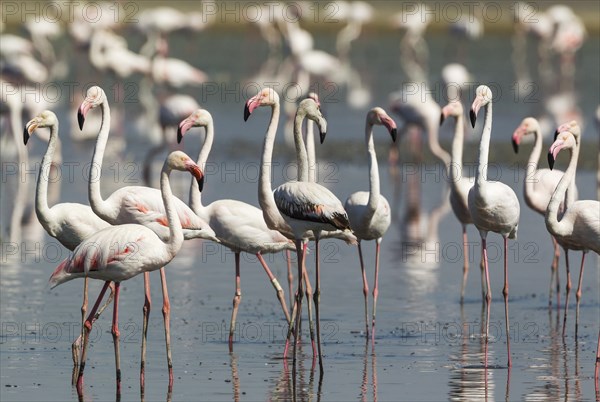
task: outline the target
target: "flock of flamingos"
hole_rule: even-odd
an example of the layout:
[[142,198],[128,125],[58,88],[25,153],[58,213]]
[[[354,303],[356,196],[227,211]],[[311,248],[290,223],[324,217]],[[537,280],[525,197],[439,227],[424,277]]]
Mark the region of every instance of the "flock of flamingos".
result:
[[[291,104],[280,105],[280,94],[271,88],[263,88],[245,103],[243,117],[245,121],[261,107],[269,108],[271,113],[263,144],[258,192],[260,208],[237,200],[223,199],[204,205],[201,198],[204,179],[203,169],[208,159],[215,134],[213,119],[209,111],[196,106],[189,116],[178,122],[177,141],[181,142],[188,131],[196,127],[204,127],[206,136],[196,161],[181,151],[173,151],[167,156],[160,174],[160,189],[143,186],[120,187],[107,198],[103,197],[99,178],[111,128],[111,112],[105,90],[93,85],[77,110],[79,128],[100,109],[101,122],[92,159],[88,193],[90,206],[71,202],[49,206],[48,180],[59,146],[59,121],[52,111],[46,109],[28,122],[23,133],[24,144],[40,128],[49,127],[48,146],[40,167],[35,198],[35,212],[44,229],[73,253],[52,272],[49,283],[54,287],[74,279],[83,278],[82,333],[72,346],[73,361],[77,371],[77,389],[81,393],[92,325],[112,301],[113,305],[112,331],[115,355],[117,393],[121,388],[119,309],[120,283],[143,273],[145,294],[140,379],[142,387],[145,381],[146,339],[150,306],[150,272],[159,270],[162,284],[165,337],[170,388],[174,382],[170,340],[170,305],[164,269],[181,249],[183,241],[197,238],[219,243],[235,253],[236,286],[230,323],[229,348],[233,347],[234,331],[241,298],[240,273],[240,253],[250,253],[257,257],[273,287],[289,327],[283,355],[286,359],[292,345],[293,379],[296,373],[297,339],[301,329],[302,303],[307,303],[313,358],[318,360],[321,376],[324,372],[320,328],[320,273],[319,240],[326,238],[335,238],[357,246],[363,282],[364,312],[367,340],[375,337],[380,245],[392,221],[390,205],[380,192],[379,171],[373,136],[374,126],[383,126],[394,143],[397,139],[397,125],[382,107],[374,107],[366,114],[365,139],[369,167],[368,190],[354,193],[344,202],[316,180],[313,123],[318,127],[321,143],[325,140],[328,124],[322,113],[318,94],[309,92],[293,111],[285,110]],[[461,295],[464,299],[468,271],[466,226],[472,224],[478,229],[482,242],[482,291],[486,308],[486,368],[491,296],[486,240],[489,232],[500,234],[504,240],[504,299],[506,334],[510,334],[509,319],[508,240],[517,238],[520,210],[518,197],[510,187],[500,182],[488,180],[487,171],[492,125],[494,93],[487,85],[479,85],[469,109],[470,121],[474,129],[480,110],[484,108],[484,122],[475,177],[466,176],[462,167],[465,111],[457,97],[435,113],[440,125],[452,117],[455,125],[451,156],[447,156],[436,141],[430,140],[430,149],[443,163],[450,178],[450,204],[463,229],[464,260]],[[544,216],[546,227],[552,238],[555,255],[551,280],[555,277],[558,296],[558,266],[559,246],[565,250],[567,273],[567,289],[571,289],[568,250],[582,251],[576,298],[579,311],[585,256],[590,250],[600,255],[600,201],[578,199],[575,178],[581,143],[581,129],[577,120],[564,119],[557,128],[547,155],[549,169],[537,166],[543,148],[541,122],[529,116],[514,131],[512,143],[516,153],[524,136],[534,137],[524,188],[524,198],[528,207]],[[273,189],[271,163],[282,108],[292,126],[298,168],[297,180],[286,182]],[[416,83],[426,74],[422,67],[424,25],[407,23],[403,45],[405,55],[403,68]],[[268,253],[287,252],[297,253],[297,287],[293,287],[291,269],[287,276],[291,304],[288,308],[283,288],[261,255]],[[146,66],[153,80],[182,78],[185,74],[162,75],[158,70],[162,65],[165,71],[188,71],[199,84],[205,80],[199,73],[182,67],[163,56],[165,42],[155,37],[149,41],[154,64]],[[112,33],[107,31],[92,38],[91,55],[97,47],[95,63],[120,60],[119,68],[128,68],[126,51],[120,48]],[[301,60],[317,57],[316,50],[303,48],[303,31],[287,23],[286,38],[299,66],[306,68],[312,64]],[[371,310],[369,306],[369,289],[362,249],[362,241],[375,241],[375,270]],[[172,170],[191,173],[188,204],[174,196],[169,182]],[[427,105],[417,103],[405,94],[393,102],[392,108],[410,122],[412,112],[421,120]],[[315,280],[313,289],[305,264],[307,247],[310,240],[315,242]],[[105,281],[100,294],[88,312],[88,278]],[[565,172],[554,169],[555,160],[564,149],[570,157]],[[597,391],[600,360],[600,330],[594,371]],[[261,32],[269,42],[272,25],[261,25]],[[512,366],[510,340],[507,335],[507,366]],[[563,58],[565,72],[573,59]],[[348,82],[356,82],[353,72],[348,73]],[[354,25],[346,35],[358,35]],[[303,137],[303,125],[306,121],[307,136]],[[178,88],[177,80],[169,84]]]

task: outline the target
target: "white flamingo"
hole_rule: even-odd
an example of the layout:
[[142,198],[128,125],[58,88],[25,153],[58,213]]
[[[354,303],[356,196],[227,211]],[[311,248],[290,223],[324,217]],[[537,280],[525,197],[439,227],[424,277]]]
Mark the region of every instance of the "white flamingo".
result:
[[[508,267],[507,252],[508,238],[515,239],[517,235],[520,207],[517,196],[511,188],[501,182],[488,181],[487,174],[490,141],[492,125],[492,92],[488,86],[480,85],[476,91],[476,96],[471,108],[470,117],[474,128],[479,109],[484,106],[486,111],[485,120],[480,145],[475,184],[469,192],[468,199],[469,210],[474,223],[481,235],[487,288],[487,298],[486,346],[488,341],[489,327],[489,316],[491,300],[491,289],[490,285],[486,238],[489,231],[501,234],[504,240],[504,286],[503,291],[505,310],[505,317],[507,344],[508,366],[512,365],[510,349],[510,339],[508,301]],[[487,352],[485,364],[487,367]]]
[[[139,186],[129,186],[121,188],[112,193],[110,197],[104,200],[101,194],[100,187],[101,167],[110,127],[110,109],[105,93],[100,87],[95,86],[88,89],[86,96],[78,111],[78,121],[81,128],[90,109],[100,107],[102,111],[102,121],[92,160],[88,190],[90,204],[94,213],[109,223],[115,225],[131,223],[142,224],[151,228],[164,239],[168,237],[168,222],[164,206],[160,201],[160,190],[152,188]],[[182,225],[185,239],[200,238],[211,240],[218,242],[214,233],[207,223],[200,218],[181,200],[175,198],[174,205]],[[170,345],[170,306],[164,269],[160,269],[163,295],[163,315],[165,323],[165,334],[167,346],[167,359],[169,370],[169,384],[173,383],[172,364]],[[150,296],[149,272],[144,273],[146,299],[143,310],[144,316],[142,343],[141,381],[142,387],[144,383],[145,352],[148,316],[151,307]]]
[[344,207],[348,214],[352,230],[359,240],[358,245],[359,255],[363,284],[363,291],[365,303],[365,314],[366,336],[369,337],[368,309],[368,285],[363,258],[361,244],[361,240],[375,240],[376,244],[375,267],[375,279],[373,291],[373,305],[371,338],[374,339],[376,308],[378,293],[378,278],[380,246],[383,236],[387,231],[391,223],[391,213],[389,203],[380,193],[379,172],[373,137],[373,125],[381,125],[386,127],[394,142],[396,141],[397,129],[395,123],[381,107],[372,108],[366,115],[365,138],[369,162],[369,192],[361,191],[351,194],[345,202]]
[[[229,349],[233,351],[233,338],[237,314],[241,299],[240,268],[240,253],[245,252],[255,255],[263,267],[272,285],[281,304],[286,319],[289,325],[290,318],[283,290],[278,281],[269,268],[262,254],[294,249],[293,245],[287,238],[277,231],[269,229],[266,224],[261,210],[249,204],[232,199],[217,200],[206,206],[202,205],[201,194],[196,181],[192,181],[190,189],[190,207],[199,216],[208,222],[223,245],[227,247],[235,253],[236,290],[234,294],[229,336]],[[193,127],[206,127],[206,136],[198,158],[197,164],[203,168],[207,160],[212,146],[214,135],[214,126],[212,116],[207,110],[199,109],[182,121],[179,125],[177,138],[179,143],[187,131]]]
[[120,394],[121,382],[118,318],[118,309],[120,282],[127,280],[139,274],[161,269],[172,260],[180,249],[184,239],[181,224],[170,187],[169,176],[172,170],[190,171],[198,181],[203,181],[203,172],[184,152],[176,151],[167,156],[161,175],[161,199],[166,212],[168,224],[168,235],[163,239],[145,225],[127,224],[106,228],[87,238],[75,249],[72,255],[61,263],[50,277],[50,283],[52,287],[77,278],[88,277],[105,281],[105,284],[85,324],[84,344],[77,384],[77,389],[81,395],[82,390],[86,357],[93,317],[111,281],[115,282],[114,309],[112,331],[115,349],[117,393]]
[[[303,265],[304,255],[303,242],[313,233],[316,243],[316,284],[315,303],[317,315],[317,339],[320,369],[323,373],[323,367],[320,343],[319,314],[319,254],[318,243],[321,231],[350,230],[348,218],[340,200],[326,188],[315,183],[303,182],[286,182],[272,191],[270,170],[273,146],[280,112],[279,97],[275,91],[270,88],[265,88],[246,102],[244,114],[245,121],[258,106],[268,106],[272,108],[271,118],[264,142],[259,183],[259,202],[268,226],[295,240],[298,259],[298,287],[296,300],[297,308],[295,322],[296,327],[295,332],[298,337],[301,312]],[[321,136],[325,136],[326,124],[316,103],[311,99],[306,99],[301,102],[296,119],[307,117],[317,122],[322,129]],[[306,165],[306,150],[301,136],[295,135],[295,142],[303,164]],[[296,359],[296,342],[294,342],[294,363]],[[295,363],[292,368],[295,374]]]

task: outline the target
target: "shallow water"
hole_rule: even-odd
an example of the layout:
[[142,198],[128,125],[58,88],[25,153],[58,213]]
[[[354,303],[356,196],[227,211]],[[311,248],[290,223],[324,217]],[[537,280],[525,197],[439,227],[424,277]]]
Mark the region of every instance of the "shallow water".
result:
[[[509,243],[510,312],[513,367],[507,370],[502,285],[501,237],[492,234],[489,238],[492,292],[488,369],[484,369],[483,315],[478,264],[479,236],[474,228],[469,228],[471,270],[464,306],[459,301],[462,260],[461,228],[449,209],[439,205],[445,181],[438,165],[404,166],[398,180],[392,179],[384,152],[379,154],[382,192],[391,203],[396,217],[382,244],[376,341],[374,346],[365,343],[362,286],[356,248],[330,240],[322,241],[321,304],[325,376],[313,370],[307,319],[304,323],[295,393],[299,400],[567,400],[594,400],[593,372],[600,307],[598,257],[591,252],[586,258],[578,332],[575,338],[575,288],[570,297],[566,333],[562,336],[564,295],[548,309],[552,246],[541,217],[527,208],[521,196],[525,156],[520,154],[519,165],[495,164],[495,178],[510,185],[521,198],[521,215],[518,239]],[[171,301],[171,320],[175,382],[172,394],[167,394],[167,375],[158,273],[151,274],[153,302],[150,322],[145,400],[287,400],[293,397],[291,370],[282,359],[286,325],[271,286],[254,256],[242,257],[242,297],[233,355],[228,353],[227,339],[234,285],[234,255],[213,243],[188,242],[167,269]],[[33,215],[33,224],[24,226],[24,241],[13,246],[4,240],[0,276],[0,400],[76,400],[77,394],[70,381],[72,364],[70,346],[79,331],[82,281],[73,281],[49,291],[46,278],[68,252],[41,230]],[[242,120],[243,99],[208,97],[204,103],[215,118],[218,136],[207,172],[205,202],[223,198],[239,199],[256,205],[259,147],[267,120],[267,111],[259,110],[245,125]],[[340,145],[347,134],[349,146],[361,143],[364,112],[352,112],[339,99],[326,105],[330,137],[317,151],[333,156],[321,162],[320,181],[341,198],[368,186],[366,165],[355,155],[350,162],[336,162],[336,153],[348,157]],[[123,400],[140,400],[139,365],[143,297],[142,277],[122,284],[120,314]],[[114,397],[114,360],[109,308],[94,326],[85,378],[85,400],[105,400]],[[368,45],[377,35],[368,32],[356,45],[356,60],[368,59],[380,67],[381,75],[370,71],[375,103],[385,104],[390,88],[398,87],[397,37],[381,36],[381,48]],[[93,144],[68,141],[68,124],[64,124],[61,201],[87,202],[86,170]],[[140,165],[148,140],[127,130],[127,147],[121,158],[107,154],[103,179],[103,195],[123,185],[140,184]],[[496,52],[488,52],[482,47],[472,47],[473,70],[484,80],[498,79],[502,85],[510,85],[507,37],[490,36],[485,40]],[[493,140],[505,142],[525,113],[521,102],[499,102]],[[250,57],[230,69],[232,80],[260,64],[243,47],[249,43],[262,43],[257,36],[242,42],[236,34],[221,37],[221,45]],[[580,199],[596,199],[595,171],[583,170],[577,176]],[[286,265],[283,255],[268,255],[267,261],[286,291]],[[281,155],[274,171],[276,184],[293,177],[295,168]],[[598,68],[597,37],[586,42],[584,69]],[[592,111],[598,76],[591,74],[592,83],[581,91],[586,116]],[[15,177],[8,175],[3,183],[3,221],[10,209]],[[444,38],[434,37],[431,42],[432,66],[441,65]],[[368,243],[364,246],[369,282],[373,286],[374,244]],[[207,72],[215,74],[231,56],[223,54],[207,61]],[[175,191],[187,200],[188,176],[175,175]],[[407,223],[408,194],[417,194],[418,213]],[[573,283],[577,286],[579,253],[571,253]],[[39,161],[45,144],[32,143],[31,161]],[[196,136],[189,135],[184,148],[193,155],[198,148]],[[61,122],[67,118],[66,103],[57,106]],[[90,305],[101,286],[95,282],[90,293]],[[378,144],[387,149],[388,137],[376,135]],[[332,47],[331,38],[321,37],[316,44]],[[565,285],[564,260],[561,255],[560,270],[563,290]],[[27,182],[33,183],[37,166],[26,175]],[[174,46],[173,53],[191,50],[189,46]],[[314,253],[311,249],[309,269],[312,275]],[[125,119],[127,129],[134,127],[131,119]],[[211,39],[208,33],[197,46]],[[565,168],[562,158],[556,165]],[[485,60],[476,52],[486,52]],[[368,71],[364,63],[357,66]]]

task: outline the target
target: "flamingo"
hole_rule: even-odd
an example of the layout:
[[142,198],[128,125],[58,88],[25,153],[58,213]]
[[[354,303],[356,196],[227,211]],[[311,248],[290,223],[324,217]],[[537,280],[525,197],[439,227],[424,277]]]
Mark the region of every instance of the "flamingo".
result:
[[[473,223],[468,205],[468,195],[475,182],[475,177],[467,176],[462,161],[464,137],[463,108],[461,101],[452,101],[442,109],[440,124],[450,115],[456,119],[454,136],[452,144],[451,162],[449,176],[450,174],[450,203],[453,211],[456,217],[462,225],[463,239],[463,254],[464,260],[463,271],[463,275],[461,287],[461,304],[464,300],[464,294],[466,286],[469,268],[468,255],[469,257],[468,246],[467,225]],[[484,268],[482,265],[482,297],[485,298]]]
[[[563,174],[561,170],[538,169],[538,162],[542,149],[542,138],[540,132],[540,126],[538,122],[535,118],[529,117],[523,120],[512,136],[512,141],[515,152],[518,152],[520,142],[523,136],[533,134],[535,142],[527,164],[526,173],[524,183],[524,196],[526,204],[532,209],[542,215],[545,215],[551,197]],[[557,268],[559,263],[560,251],[556,239],[552,237],[554,252],[554,256],[551,268],[550,295],[549,303],[552,304],[552,286],[554,274],[556,274],[557,288],[557,295],[560,290],[559,285],[559,276]],[[570,274],[567,267],[567,293],[571,287]],[[577,199],[577,188],[573,182],[573,200]],[[565,205],[561,205],[561,210],[564,210]],[[565,255],[568,251],[565,248]]]
[[[51,167],[58,142],[59,123],[57,117],[52,111],[46,110],[28,122],[23,133],[23,141],[26,146],[32,134],[39,128],[50,127],[50,135],[47,150],[41,163],[37,184],[35,202],[35,210],[39,221],[48,234],[58,240],[63,246],[72,251],[83,241],[95,233],[110,226],[107,222],[95,215],[89,206],[77,203],[63,203],[48,207],[48,185]],[[88,302],[88,281],[87,276],[84,280],[83,301],[81,309],[82,319],[82,334]],[[81,336],[72,344],[73,364],[78,365],[78,351],[80,344]],[[112,290],[108,300],[112,300]]]
[[[287,237],[294,239],[298,258],[298,288],[296,298],[297,308],[295,322],[295,333],[298,338],[301,313],[301,302],[303,294],[302,284],[304,255],[303,247],[304,241],[312,233],[315,239],[316,259],[316,283],[315,304],[317,316],[317,341],[320,371],[324,373],[321,353],[319,319],[319,254],[318,243],[321,231],[350,230],[348,218],[340,200],[326,188],[316,183],[302,182],[286,182],[272,191],[270,166],[280,110],[278,94],[272,88],[265,88],[246,102],[244,114],[245,121],[257,107],[268,106],[272,108],[271,118],[264,141],[259,184],[259,202],[268,227],[279,231]],[[319,124],[321,131],[321,142],[325,137],[326,124],[316,103],[311,99],[305,99],[300,103],[296,119],[307,117]],[[295,132],[296,151],[302,162],[298,172],[303,172],[306,165],[306,151],[300,132]],[[297,342],[294,342],[294,363],[296,359],[296,350]],[[294,373],[297,365],[293,364]]]
[[369,335],[368,312],[368,286],[362,254],[361,240],[375,240],[376,244],[375,271],[375,279],[373,293],[373,304],[371,337],[374,341],[375,322],[378,291],[378,279],[380,246],[383,236],[387,231],[391,223],[391,215],[389,203],[380,193],[379,173],[373,138],[373,125],[384,125],[395,143],[396,139],[397,128],[395,123],[382,108],[376,107],[367,112],[365,131],[365,137],[369,162],[369,192],[361,191],[351,194],[345,202],[344,207],[347,212],[352,230],[359,240],[358,247],[363,283],[363,291],[365,303],[365,315],[366,335],[368,340]]
[[[91,207],[94,213],[112,225],[132,223],[142,224],[149,227],[163,238],[167,238],[168,234],[166,212],[159,200],[160,190],[152,188],[139,186],[129,186],[118,189],[106,200],[102,198],[100,186],[101,167],[110,127],[110,108],[104,91],[100,87],[94,86],[88,89],[86,96],[78,111],[78,119],[80,128],[84,126],[85,118],[90,109],[100,107],[102,111],[102,121],[96,144],[92,161],[88,191]],[[195,214],[184,202],[175,197],[174,205],[182,225],[185,239],[200,238],[219,242],[209,225]],[[170,348],[170,306],[164,270],[160,269],[163,297],[163,312],[169,372],[169,384],[173,383],[172,364]],[[145,352],[148,318],[151,306],[150,299],[150,293],[149,272],[144,272],[145,287],[144,322],[143,327],[141,373],[140,377],[141,385],[144,385]]]
[[[488,232],[500,233],[504,240],[504,285],[503,289],[507,343],[508,367],[512,365],[510,349],[510,338],[508,304],[508,265],[507,254],[508,238],[516,239],[520,212],[520,207],[517,196],[513,190],[503,183],[487,180],[487,171],[492,122],[492,93],[489,87],[481,84],[476,91],[476,96],[471,107],[470,115],[472,126],[474,127],[479,109],[484,106],[486,111],[485,120],[481,139],[475,183],[468,193],[468,205],[471,217],[481,236],[487,289],[486,299],[487,305],[486,342],[487,346],[489,330],[489,316],[491,300],[491,287],[490,287],[486,240]],[[487,368],[487,352],[485,364]]]
[[[557,130],[556,139],[550,148],[548,159],[550,169],[553,170],[555,158],[562,149],[568,149],[572,155],[567,169],[561,178],[551,198],[546,210],[545,217],[546,226],[551,235],[566,248],[574,250],[582,250],[582,256],[578,288],[576,295],[578,308],[582,292],[582,280],[585,256],[590,249],[600,255],[600,201],[588,200],[573,201],[571,193],[574,190],[570,187],[576,173],[576,169],[579,153],[581,129],[575,120],[560,126]],[[567,200],[567,206],[561,215],[560,205],[566,194]]]
[[203,179],[203,172],[187,155],[180,151],[175,151],[169,155],[165,162],[161,175],[161,197],[164,204],[168,226],[168,235],[164,239],[146,226],[135,224],[126,224],[106,228],[87,238],[76,248],[71,256],[63,261],[52,274],[49,281],[52,288],[70,280],[87,277],[106,281],[103,288],[85,323],[84,343],[77,383],[77,390],[81,395],[89,336],[92,326],[92,319],[111,281],[115,283],[114,307],[112,332],[115,349],[116,375],[117,393],[120,394],[121,382],[118,318],[118,308],[120,283],[139,274],[161,269],[172,260],[180,249],[184,239],[181,223],[170,187],[169,176],[172,170],[188,171],[201,183]]
[[[229,350],[233,351],[233,338],[237,314],[241,299],[240,270],[240,253],[245,252],[255,255],[263,267],[276,292],[288,324],[291,320],[285,300],[284,292],[277,279],[272,273],[262,255],[266,253],[274,253],[284,250],[293,250],[294,246],[287,238],[277,231],[269,229],[266,224],[261,210],[249,204],[232,199],[217,200],[206,206],[202,206],[201,195],[196,181],[192,181],[190,189],[190,207],[199,216],[208,222],[222,244],[234,252],[235,256],[236,288],[233,300],[233,309],[230,323],[229,344]],[[214,135],[214,126],[212,116],[207,110],[199,109],[179,123],[177,139],[179,143],[187,131],[193,127],[206,127],[206,138],[199,155],[197,163],[201,167],[205,165],[212,146]]]

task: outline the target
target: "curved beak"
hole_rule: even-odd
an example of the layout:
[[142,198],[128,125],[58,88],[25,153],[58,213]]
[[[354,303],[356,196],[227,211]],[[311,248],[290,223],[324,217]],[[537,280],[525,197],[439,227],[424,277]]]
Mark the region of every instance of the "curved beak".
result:
[[320,133],[320,143],[322,144],[324,141],[326,136],[327,130],[327,122],[324,117],[321,114],[315,121],[319,129]]
[[551,146],[548,153],[548,163],[551,170],[553,169],[554,163],[557,156],[560,151],[563,147],[564,145],[564,141],[560,139],[557,139]]
[[470,120],[473,128],[475,127],[477,115],[481,106],[482,100],[481,96],[477,96],[473,102],[470,112]]
[[202,192],[203,191],[204,179],[204,174],[200,168],[197,164],[190,160],[186,163],[186,168],[196,179],[199,187],[199,191]]
[[78,110],[77,119],[78,117],[78,124],[80,129],[82,131],[86,116],[88,112],[91,108],[91,104],[86,100],[84,100],[80,106]]
[[246,102],[244,110],[244,121],[248,121],[247,120],[252,113],[260,104],[259,95],[255,95],[255,96],[251,98]]
[[395,121],[390,117],[386,115],[384,116],[380,116],[380,119],[383,125],[386,127],[392,138],[393,142],[396,142],[397,136],[397,127]]
[[446,107],[443,107],[441,111],[440,120],[440,126],[442,125],[445,120],[448,116],[449,113]]
[[35,119],[30,120],[26,125],[23,132],[23,141],[26,146],[30,137],[37,128],[38,126],[37,122],[37,118],[33,118]]
[[193,125],[192,121],[188,118],[187,118],[180,122],[178,126],[177,135],[177,142],[180,144],[185,134]]
[[521,127],[518,127],[515,131],[512,136],[512,143],[513,149],[515,153],[518,153],[518,149],[520,144],[520,140],[522,136],[525,132],[525,129]]

